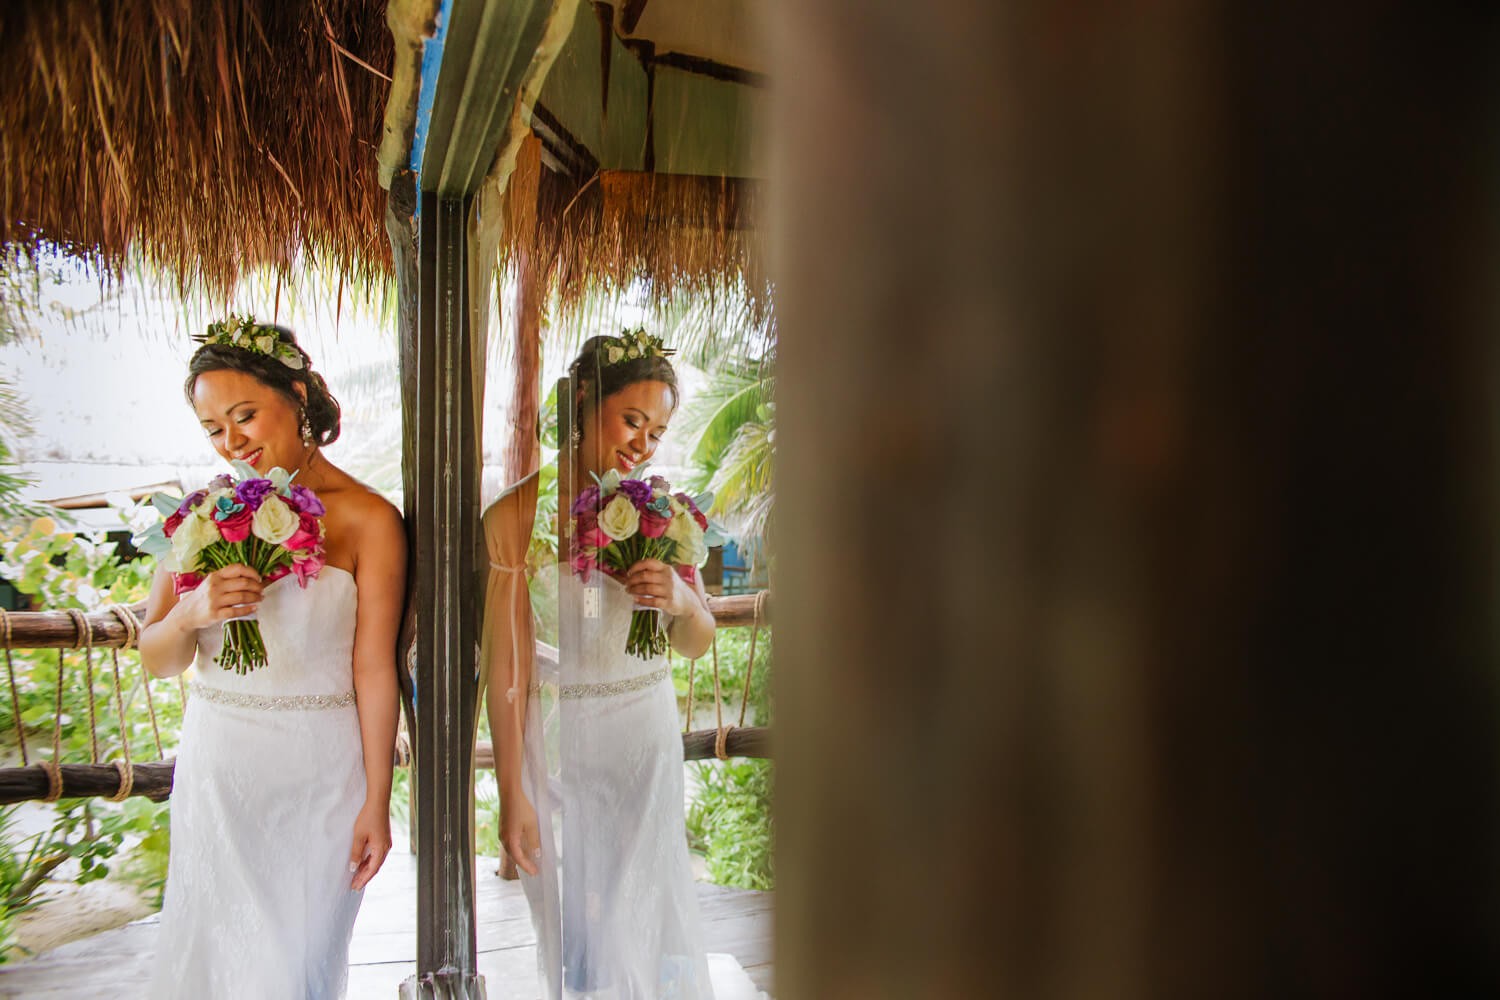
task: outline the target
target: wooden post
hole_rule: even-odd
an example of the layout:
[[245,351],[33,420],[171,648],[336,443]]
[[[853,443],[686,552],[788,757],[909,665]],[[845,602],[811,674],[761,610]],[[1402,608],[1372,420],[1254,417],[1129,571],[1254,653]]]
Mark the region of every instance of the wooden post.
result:
[[[1325,12],[1302,4],[936,2],[847,11],[833,3],[781,3],[773,27],[775,248],[778,267],[777,998],[1192,997],[1498,995],[1495,915],[1500,906],[1500,711],[1497,707],[1495,360],[1497,21],[1491,10],[1369,4]],[[851,751],[876,732],[887,741],[876,762]]]
[[422,599],[415,618],[416,710],[414,789],[418,852],[418,973],[403,986],[403,998],[482,998],[483,982],[477,975],[472,858],[472,762],[476,708],[477,601],[481,578],[477,568],[480,465],[477,416],[483,384],[473,366],[483,363],[469,319],[466,231],[470,199],[445,199],[423,191],[419,221],[418,316],[413,342],[403,344],[403,384],[413,391],[403,401],[413,423],[404,441],[403,459],[408,475],[408,523],[415,538],[411,558],[416,591]]

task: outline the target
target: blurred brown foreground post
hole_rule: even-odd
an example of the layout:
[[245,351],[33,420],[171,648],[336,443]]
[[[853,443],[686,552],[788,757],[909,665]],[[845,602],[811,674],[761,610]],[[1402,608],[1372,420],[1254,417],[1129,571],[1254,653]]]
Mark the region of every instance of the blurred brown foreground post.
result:
[[781,3],[771,26],[779,115],[771,130],[780,329],[778,407],[778,997],[782,1000],[980,997],[1333,997],[1497,995],[1497,768],[1496,419],[1500,58],[1494,15],[1373,2],[1335,13],[1307,3]]

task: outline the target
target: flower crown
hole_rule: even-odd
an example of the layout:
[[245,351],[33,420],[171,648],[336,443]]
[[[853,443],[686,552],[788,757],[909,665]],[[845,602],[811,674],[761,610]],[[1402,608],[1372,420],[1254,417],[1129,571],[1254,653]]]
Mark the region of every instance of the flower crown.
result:
[[275,359],[288,368],[300,370],[306,366],[303,356],[294,345],[282,339],[278,330],[271,326],[258,323],[251,314],[242,318],[235,314],[230,314],[226,319],[209,324],[205,334],[193,335],[192,339],[203,345],[230,346]]
[[625,330],[617,337],[605,338],[598,348],[597,353],[601,361],[606,365],[613,365],[632,360],[653,357],[668,358],[675,353],[675,349],[665,348],[663,338],[648,334],[643,327],[632,330]]

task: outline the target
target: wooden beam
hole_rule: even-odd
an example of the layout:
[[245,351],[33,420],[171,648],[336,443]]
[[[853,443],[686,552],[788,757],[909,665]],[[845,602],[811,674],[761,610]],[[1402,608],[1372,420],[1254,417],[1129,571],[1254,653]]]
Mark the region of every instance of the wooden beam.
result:
[[[60,798],[107,797],[115,795],[120,789],[120,773],[113,764],[62,764],[59,768],[62,789]],[[43,800],[49,794],[50,780],[46,770],[37,764],[27,767],[0,768],[0,805]],[[165,801],[172,791],[175,760],[130,764],[132,776],[131,796],[142,796],[157,802]]]
[[449,997],[460,1000],[483,996],[483,981],[477,974],[471,856],[472,835],[471,772],[477,693],[474,653],[479,635],[474,596],[482,584],[477,563],[481,456],[477,420],[483,383],[475,369],[483,360],[470,321],[466,234],[470,199],[451,200],[423,191],[418,226],[418,316],[413,343],[403,345],[403,364],[411,364],[410,395],[402,401],[414,425],[403,443],[403,467],[409,471],[408,522],[415,541],[409,560],[420,605],[416,608],[416,707],[414,793],[419,876],[417,898],[418,947],[417,974],[402,987],[405,997]]
[[[744,727],[729,727],[726,732],[726,755],[730,757],[771,758],[771,731],[770,727],[748,726]],[[717,729],[695,730],[683,735],[684,760],[710,760],[716,756]],[[475,745],[474,765],[476,769],[491,770],[495,767],[494,747],[492,741],[482,740]]]
[[[65,611],[37,611],[33,612],[6,612],[5,617],[9,630],[9,645],[15,649],[80,648],[83,643],[72,615]],[[709,607],[718,628],[749,626],[756,624],[756,594],[709,596]],[[124,648],[128,646],[128,630],[117,614],[107,611],[95,611],[84,615],[93,648]],[[760,624],[770,625],[770,591],[760,593]],[[139,620],[145,613],[145,603],[141,602],[127,609]],[[0,628],[0,648],[5,647],[4,632]],[[416,523],[409,510],[408,525]],[[404,683],[411,683],[409,675]]]
[[[769,591],[763,591],[756,594],[721,596],[709,595],[708,600],[708,607],[715,620],[716,628],[722,628],[742,626],[769,625],[771,604]],[[757,601],[761,603],[757,614]]]
[[[81,635],[75,615],[67,611],[0,612],[0,648],[29,649],[81,648],[87,644],[95,648],[126,648],[133,645],[131,632],[119,614],[111,611],[96,611],[83,614],[84,624]],[[138,622],[145,615],[145,601],[123,609]]]

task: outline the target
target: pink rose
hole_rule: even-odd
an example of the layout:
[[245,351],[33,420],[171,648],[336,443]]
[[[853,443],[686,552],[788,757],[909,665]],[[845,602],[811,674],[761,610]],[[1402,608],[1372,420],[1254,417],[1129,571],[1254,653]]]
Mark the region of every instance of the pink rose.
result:
[[683,580],[691,586],[694,582],[696,572],[696,568],[691,565],[679,565],[673,568]]
[[175,512],[167,517],[163,525],[163,533],[167,538],[171,538],[184,519],[184,515],[178,512]]
[[574,555],[571,560],[571,568],[575,574],[586,580],[597,564],[592,556],[586,553],[580,552]]
[[299,528],[281,544],[290,551],[302,551],[315,549],[320,545],[322,538],[321,524],[315,516],[304,512],[299,515]]
[[613,540],[600,529],[594,527],[578,536],[579,544],[595,549],[601,549],[611,544]]
[[700,529],[706,531],[708,527],[708,521],[706,517],[698,508],[693,499],[683,492],[679,492],[673,495],[691,515],[697,523]]
[[642,513],[640,520],[640,531],[646,538],[660,538],[666,531],[671,522],[670,517],[663,517],[648,509]]
[[230,543],[236,543],[244,541],[250,534],[253,518],[253,513],[248,506],[222,520],[215,520],[214,523],[223,539]]
[[263,582],[268,584],[288,575],[293,572],[292,565],[281,564],[264,575]]
[[191,591],[202,583],[204,577],[200,574],[191,572],[173,573],[174,593],[178,596]]
[[292,570],[296,575],[299,587],[305,588],[309,580],[316,577],[325,564],[324,560],[321,556],[311,555],[301,558],[294,558],[292,565]]

